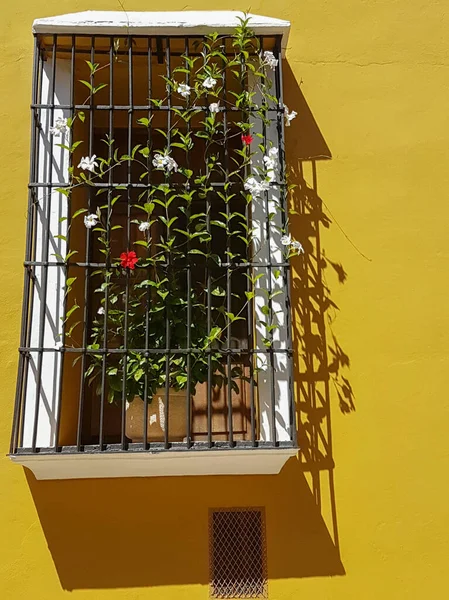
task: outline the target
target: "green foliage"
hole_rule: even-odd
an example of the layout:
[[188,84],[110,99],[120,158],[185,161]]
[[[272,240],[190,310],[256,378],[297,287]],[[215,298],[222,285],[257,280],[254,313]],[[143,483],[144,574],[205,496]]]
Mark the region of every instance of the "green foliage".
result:
[[[220,348],[227,344],[234,324],[245,319],[247,307],[268,284],[266,275],[246,273],[248,285],[240,312],[230,310],[223,273],[209,283],[196,281],[186,290],[186,261],[190,266],[200,264],[211,271],[219,266],[224,255],[231,264],[255,259],[254,233],[250,218],[253,196],[242,187],[252,173],[261,181],[271,181],[265,165],[253,166],[255,143],[235,147],[224,161],[222,147],[233,138],[239,140],[242,134],[254,136],[263,155],[270,149],[263,133],[253,131],[257,122],[261,131],[271,124],[269,110],[278,106],[262,58],[258,39],[249,27],[249,18],[244,14],[231,38],[232,56],[229,56],[229,37],[214,33],[204,36],[194,57],[185,55],[168,76],[163,75],[165,98],[148,98],[151,108],[148,115],[137,119],[137,125],[148,130],[148,140],[121,154],[114,140],[105,135],[105,156],[95,158],[99,166],[92,173],[70,167],[71,186],[56,189],[70,200],[73,188],[92,186],[96,182],[108,182],[112,171],[121,165],[129,170],[133,162],[139,170],[139,180],[146,188],[133,198],[133,206],[143,216],[130,220],[133,228],[147,222],[145,233],[134,242],[136,251],[140,249],[138,268],[130,273],[121,268],[119,259],[111,255],[111,233],[124,227],[114,223],[115,205],[122,198],[115,190],[126,190],[127,186],[116,186],[96,212],[98,223],[85,233],[97,244],[107,266],[90,274],[96,283],[97,304],[104,310],[96,314],[90,327],[89,349],[126,349],[128,353],[108,353],[105,370],[109,402],[120,401],[124,392],[128,401],[147,392],[149,400],[158,388],[168,385],[178,390],[186,389],[190,381],[190,392],[194,395],[196,385],[207,381],[209,365],[212,369],[214,385],[221,386],[227,376]],[[282,290],[276,289],[261,295],[265,302],[260,309],[266,334],[263,343],[270,348],[276,326],[272,303]],[[80,82],[90,93],[84,103],[94,102],[94,96],[109,84],[96,82],[100,70],[108,66],[86,61],[87,70]],[[99,390],[104,376],[104,353],[92,353],[86,375],[89,383]],[[166,104],[170,104],[169,128],[154,128],[153,117]],[[67,306],[64,322],[70,321],[66,336],[70,337],[80,321],[71,323],[79,306],[75,302]],[[227,240],[220,258],[213,248],[212,240],[216,234]],[[163,160],[185,162],[169,169],[153,162],[157,152]],[[243,374],[241,368],[233,367],[231,377],[234,390]],[[193,167],[190,157],[199,151],[203,159],[201,168]],[[82,206],[71,215],[69,225],[78,217],[92,211]],[[190,93],[182,99],[177,91],[179,83],[188,84]],[[62,147],[73,155],[81,143],[80,139]],[[152,138],[154,131],[160,134],[162,148],[154,149]],[[78,110],[67,125],[72,126],[76,118],[85,123],[85,113]],[[66,283],[66,295],[70,297],[76,278],[71,276]],[[234,203],[242,197],[246,206],[240,213],[234,209]],[[222,107],[233,109],[238,118],[222,115]],[[58,260],[67,262],[77,251],[70,249],[65,257],[57,255]],[[211,202],[217,202],[221,209],[211,218]],[[282,208],[276,207],[268,216],[270,224]],[[114,40],[114,60],[118,60],[119,40]],[[107,191],[107,187],[92,191],[90,195],[96,197]],[[160,174],[162,170],[165,183],[150,183]],[[159,235],[152,237],[152,226],[158,222]],[[281,271],[276,270],[273,278],[281,280]],[[168,352],[189,348],[193,352]],[[150,353],[136,352],[146,348],[153,349]],[[216,83],[212,87],[206,81],[212,78]]]

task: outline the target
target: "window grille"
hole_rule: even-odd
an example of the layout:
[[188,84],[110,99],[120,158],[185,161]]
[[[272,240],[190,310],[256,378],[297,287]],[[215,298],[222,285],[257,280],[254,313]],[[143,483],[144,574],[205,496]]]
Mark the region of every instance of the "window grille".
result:
[[[271,82],[269,96],[262,97],[254,83],[255,69],[246,67],[233,37],[120,35],[36,34],[33,79],[30,174],[22,324],[11,453],[105,452],[109,451],[259,448],[296,445],[292,383],[292,359],[289,258],[280,240],[288,228],[280,36],[254,36],[247,47],[247,63],[269,50],[278,62],[277,69],[264,68],[263,79]],[[217,53],[211,62],[219,80],[210,94],[182,96],[172,82],[193,86],[211,49]],[[280,149],[275,175],[259,197],[251,197],[244,185],[249,177],[264,169],[264,155],[271,146]],[[214,142],[201,135],[214,102],[219,103]],[[152,167],[157,153],[167,152],[182,168],[170,171]],[[176,292],[154,285],[175,270],[180,275]],[[138,361],[142,363],[134,373],[140,405],[130,395],[129,371]],[[134,268],[121,267],[120,254],[134,251],[138,260]],[[79,168],[83,157],[96,155],[95,172]],[[97,226],[85,227],[84,216],[100,214]],[[235,101],[244,91],[252,99],[250,108]],[[253,155],[237,174],[244,152]],[[240,134],[250,132],[253,139],[245,146]],[[132,405],[144,407],[140,416],[129,411]],[[175,249],[166,247],[170,227]],[[161,371],[157,386],[153,377],[155,364]],[[174,197],[168,207],[165,185]],[[140,231],[141,222],[150,222],[148,230]],[[136,328],[133,320],[138,312],[140,323]],[[199,346],[200,336],[209,341]],[[203,370],[198,377],[198,360]]]
[[267,598],[267,576],[265,530],[264,513],[262,509],[250,508],[231,508],[211,511],[209,519],[210,551],[210,596],[214,598]]

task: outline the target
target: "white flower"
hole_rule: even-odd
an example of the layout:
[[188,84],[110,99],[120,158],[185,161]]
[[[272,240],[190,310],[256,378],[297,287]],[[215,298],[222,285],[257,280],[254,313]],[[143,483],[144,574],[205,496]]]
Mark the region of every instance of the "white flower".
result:
[[160,154],[155,154],[155,155],[152,162],[154,167],[163,169],[164,168],[166,163],[165,158],[166,157]]
[[286,126],[290,126],[292,120],[297,117],[297,113],[296,111],[292,111],[290,112],[287,106],[284,103],[284,114],[285,122]]
[[203,87],[209,89],[213,89],[217,83],[217,80],[212,77],[207,77],[203,82]]
[[212,103],[209,105],[209,109],[211,113],[218,113],[220,109],[218,101],[217,103]]
[[179,83],[176,90],[182,97],[186,98],[190,95],[191,91],[191,90],[190,86],[184,83]]
[[104,307],[100,307],[97,312],[97,314],[102,315],[106,314],[105,313],[105,311]]
[[59,349],[63,348],[63,344],[62,341],[59,341],[55,343],[54,349],[57,350],[61,350]]
[[304,249],[302,245],[299,241],[292,241],[291,245],[291,249],[296,251],[298,255],[303,254],[305,253]]
[[97,215],[95,214],[89,214],[84,217],[84,222],[85,226],[89,229],[96,226],[99,220]]
[[269,190],[270,186],[268,181],[264,181],[258,182],[254,177],[250,177],[245,181],[244,186],[245,190],[250,191],[251,195],[256,197],[261,196],[263,192]]
[[144,232],[150,229],[151,225],[148,221],[144,221],[140,223],[138,227],[139,231]]
[[167,154],[161,155],[160,153],[156,153],[152,162],[155,168],[167,170],[169,172],[173,170],[177,173],[178,166],[175,160]]
[[286,235],[283,235],[280,240],[282,245],[287,246],[289,246],[289,251],[295,251],[298,255],[303,254],[304,254],[304,249],[302,245],[299,241],[293,240],[290,234]]
[[95,161],[96,157],[96,155],[91,156],[93,157],[82,157],[78,166],[78,168],[79,168],[93,172],[95,172],[95,168],[98,167],[98,163]]
[[69,129],[68,125],[67,124],[67,119],[62,117],[58,117],[55,122],[54,126],[49,129],[50,133],[55,137],[60,137],[61,133],[63,136]]
[[263,55],[264,60],[264,64],[265,64],[274,70],[277,67],[278,63],[278,59],[276,59],[272,51],[265,51]]
[[268,177],[270,182],[275,181],[275,170],[278,165],[278,150],[275,146],[269,149],[268,154],[263,157],[263,159],[267,172]]

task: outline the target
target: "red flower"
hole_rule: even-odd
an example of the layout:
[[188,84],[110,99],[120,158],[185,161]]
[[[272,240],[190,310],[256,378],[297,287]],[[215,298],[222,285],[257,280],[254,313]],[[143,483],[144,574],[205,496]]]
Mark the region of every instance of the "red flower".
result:
[[242,143],[246,145],[250,145],[253,140],[253,138],[250,134],[246,135],[242,134],[241,137]]
[[124,268],[129,268],[133,271],[135,269],[135,265],[138,261],[139,260],[135,252],[133,251],[129,251],[131,252],[124,252],[120,255],[121,265]]

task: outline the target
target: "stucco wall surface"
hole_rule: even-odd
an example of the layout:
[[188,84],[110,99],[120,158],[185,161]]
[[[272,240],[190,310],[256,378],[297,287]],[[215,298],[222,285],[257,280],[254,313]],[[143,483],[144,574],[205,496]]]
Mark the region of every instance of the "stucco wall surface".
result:
[[[116,0],[62,0],[1,2],[0,28],[0,246],[1,266],[0,303],[2,383],[0,433],[0,599],[58,600],[69,596],[81,600],[205,600],[208,596],[208,563],[207,516],[210,506],[266,506],[270,599],[315,598],[321,600],[408,600],[446,597],[449,550],[448,474],[449,470],[449,309],[448,244],[449,46],[447,1],[435,0],[254,1],[250,12],[291,20],[292,24],[285,69],[285,98],[291,110],[300,104],[303,110],[287,132],[291,165],[296,166],[319,129],[334,158],[316,163],[317,190],[331,221],[320,225],[320,251],[323,258],[321,283],[333,305],[321,319],[326,322],[329,381],[330,416],[304,410],[300,418],[306,423],[321,423],[332,452],[309,468],[293,458],[279,476],[182,478],[37,482],[7,458],[15,385],[20,319],[27,196],[32,55],[31,23],[35,18],[91,9],[120,10]],[[208,10],[208,2],[155,4],[137,0],[123,0],[127,10]],[[312,254],[314,238],[299,215],[293,220],[296,236]],[[247,9],[247,4],[218,1],[214,9]],[[307,164],[303,175],[312,186],[313,170]],[[296,311],[297,333],[301,333],[300,311]],[[311,126],[305,100],[316,122]],[[294,298],[303,303],[300,285]],[[301,335],[296,336],[298,352],[302,350]]]

